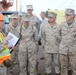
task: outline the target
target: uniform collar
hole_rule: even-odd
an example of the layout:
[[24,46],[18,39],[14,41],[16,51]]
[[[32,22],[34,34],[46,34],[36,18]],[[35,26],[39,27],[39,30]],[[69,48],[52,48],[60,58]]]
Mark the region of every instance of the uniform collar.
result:
[[18,26],[14,27],[11,22],[11,25],[13,29],[18,28],[16,27]]
[[57,24],[56,23],[53,27],[50,25],[51,28],[56,29],[57,28]]
[[26,27],[23,25],[23,29],[27,29],[31,26]]
[[69,24],[66,22],[65,27],[69,27],[72,28],[74,24],[75,20],[74,20],[71,25],[67,25]]

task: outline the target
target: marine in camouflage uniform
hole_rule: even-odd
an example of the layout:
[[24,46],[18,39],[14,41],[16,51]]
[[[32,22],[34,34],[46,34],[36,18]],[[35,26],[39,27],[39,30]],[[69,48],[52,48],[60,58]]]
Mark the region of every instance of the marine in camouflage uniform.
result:
[[[7,34],[10,32],[15,35],[15,36],[19,38],[20,36],[18,28],[19,28],[18,23],[18,15],[16,14],[12,14],[12,21],[8,26],[8,30]],[[18,60],[18,54],[19,46],[19,42],[16,46],[16,50],[15,50],[11,53],[12,57],[11,59],[14,64],[15,65],[9,68],[8,69],[8,75],[12,75],[13,74],[13,70],[16,65],[18,66],[18,70],[19,68],[19,67],[18,63],[19,65]]]
[[25,17],[23,23],[21,33],[22,37],[20,41],[20,43],[18,55],[20,70],[20,75],[28,75],[27,71],[28,73],[28,65],[29,67],[29,71],[30,75],[37,75],[36,70],[36,65],[37,55],[36,54],[37,50],[37,46],[36,45],[38,41],[38,34],[37,36],[38,32],[34,25],[30,25],[29,22],[29,21],[28,17]]
[[[70,63],[70,68],[71,68],[73,72],[72,75],[76,75],[76,21],[74,20],[75,16],[75,11],[72,9],[66,9],[65,13],[66,21],[62,23],[61,22],[60,28],[61,40],[59,52],[60,53],[60,57],[61,71],[61,75],[68,75],[68,67]],[[69,62],[68,60],[69,58]]]
[[43,40],[42,45],[44,49],[44,53],[45,63],[45,75],[51,75],[52,68],[51,70],[52,66],[51,68],[52,65],[52,62],[54,62],[55,66],[55,73],[58,75],[59,75],[60,71],[59,68],[60,70],[59,65],[59,46],[60,40],[59,31],[59,27],[57,23],[56,22],[55,23],[57,14],[53,12],[49,12],[48,17],[49,20],[49,24],[45,25],[44,29],[43,27],[42,30],[42,38]]
[[[42,19],[42,26],[43,26],[47,25],[48,23],[48,18],[46,16],[46,12],[42,11],[40,14],[40,15]],[[44,27],[42,27],[42,28],[43,28]]]
[[[30,5],[25,6],[27,7],[27,11],[30,21],[29,20],[30,24],[30,25],[34,25],[37,29],[38,30],[38,34],[39,34],[40,28],[40,21],[38,17],[34,15],[33,14],[33,7],[34,6]],[[38,67],[38,62],[39,64],[38,59],[38,49],[39,51],[38,46],[38,42],[37,44],[37,53],[36,51],[37,57],[37,72],[39,72]],[[38,36],[38,40],[39,42],[39,38]]]

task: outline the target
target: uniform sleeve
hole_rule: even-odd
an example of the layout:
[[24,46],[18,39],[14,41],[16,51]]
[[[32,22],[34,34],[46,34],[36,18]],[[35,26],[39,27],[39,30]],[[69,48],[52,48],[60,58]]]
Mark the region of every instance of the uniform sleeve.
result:
[[60,40],[62,39],[62,28],[64,24],[65,23],[61,23],[58,28]]
[[38,17],[37,18],[37,24],[38,34],[40,30],[40,21]]
[[57,31],[57,35],[55,36],[58,43],[62,42],[61,41],[61,28],[60,27],[62,26],[58,25]]
[[[72,35],[73,35],[74,39],[74,43],[76,46],[76,24],[74,27],[74,31]],[[75,23],[76,23],[76,22],[75,21]]]
[[42,26],[41,35],[41,40],[43,48],[45,44],[45,37],[46,39],[45,32],[45,28],[46,27]]
[[22,25],[17,27],[17,32],[20,33],[21,33],[22,29]]
[[34,30],[34,40],[37,44],[38,42],[38,31],[35,26],[33,26]]

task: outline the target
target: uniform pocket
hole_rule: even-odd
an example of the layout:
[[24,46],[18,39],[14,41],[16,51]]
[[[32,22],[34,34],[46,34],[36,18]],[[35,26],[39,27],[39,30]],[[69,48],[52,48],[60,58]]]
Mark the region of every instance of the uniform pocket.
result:
[[62,30],[62,35],[66,35],[67,33],[67,31],[66,30]]

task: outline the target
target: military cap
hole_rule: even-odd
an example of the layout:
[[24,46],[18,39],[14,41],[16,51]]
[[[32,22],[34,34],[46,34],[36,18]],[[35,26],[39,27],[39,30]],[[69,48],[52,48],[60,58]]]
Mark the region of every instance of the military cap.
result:
[[72,15],[70,14],[75,14],[75,11],[72,9],[66,9],[65,14]]
[[56,18],[57,14],[53,12],[49,12],[48,15],[48,17]]
[[18,16],[19,15],[15,14],[10,15],[12,16],[12,20],[14,18],[18,18]]
[[29,9],[33,9],[33,7],[34,6],[30,5],[25,6],[27,7],[27,11]]
[[45,16],[46,12],[44,11],[43,11],[39,14],[44,14]]
[[19,11],[18,16],[22,16],[23,14],[24,13],[20,12]]

